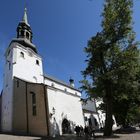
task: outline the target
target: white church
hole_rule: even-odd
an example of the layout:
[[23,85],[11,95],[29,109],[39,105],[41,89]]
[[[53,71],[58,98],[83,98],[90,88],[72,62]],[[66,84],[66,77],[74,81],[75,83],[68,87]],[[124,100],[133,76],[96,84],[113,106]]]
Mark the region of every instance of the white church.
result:
[[101,128],[104,122],[104,119],[100,118],[100,113],[97,112],[95,102],[91,102],[89,101],[87,105],[83,105],[81,101],[81,92],[74,87],[74,80],[72,79],[69,80],[69,84],[47,75],[43,73],[42,57],[38,53],[37,48],[32,42],[32,31],[27,19],[27,11],[25,7],[23,18],[19,23],[17,29],[17,38],[13,39],[6,50],[5,55],[5,62],[4,77],[3,88],[2,93],[0,97],[0,103],[1,131],[6,132],[16,133],[31,135],[49,136],[60,135],[70,133],[74,133],[74,129],[76,125],[80,125],[84,127],[88,122],[86,121],[90,119],[92,115],[93,120],[91,120],[98,129]]
[[4,80],[3,89],[1,97],[1,130],[5,132],[20,133],[22,134],[39,135],[45,136],[48,135],[52,136],[54,133],[60,135],[67,133],[73,133],[75,125],[81,125],[84,127],[85,123],[84,122],[82,107],[80,100],[81,94],[79,90],[74,87],[74,82],[71,78],[69,84],[66,83],[49,76],[43,73],[42,58],[38,53],[37,48],[32,42],[32,31],[27,19],[27,12],[25,7],[23,19],[19,23],[17,29],[17,37],[12,40],[5,53],[5,61]]

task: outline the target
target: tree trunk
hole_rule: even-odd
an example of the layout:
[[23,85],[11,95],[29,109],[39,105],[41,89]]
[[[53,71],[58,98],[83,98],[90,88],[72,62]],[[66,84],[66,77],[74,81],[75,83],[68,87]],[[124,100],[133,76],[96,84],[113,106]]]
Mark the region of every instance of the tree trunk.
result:
[[108,98],[107,100],[106,98],[106,118],[105,123],[104,136],[111,136],[112,134],[113,118],[112,120],[112,98]]
[[111,82],[107,80],[106,83],[106,100],[105,98],[106,103],[105,101],[106,107],[106,116],[105,125],[104,132],[104,136],[111,136],[112,135],[112,131],[113,121],[112,116],[113,112],[112,114],[112,107],[113,109],[112,105],[113,107],[112,101],[113,97],[112,99],[112,83]]

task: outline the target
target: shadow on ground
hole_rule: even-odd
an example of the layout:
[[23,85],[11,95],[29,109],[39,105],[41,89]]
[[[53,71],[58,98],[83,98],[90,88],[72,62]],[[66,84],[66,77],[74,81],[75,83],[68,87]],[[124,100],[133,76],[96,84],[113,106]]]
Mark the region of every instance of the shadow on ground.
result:
[[85,137],[81,137],[71,136],[59,136],[54,138],[50,137],[42,137],[39,139],[34,139],[37,140],[86,140],[86,138]]
[[93,137],[91,138],[87,138],[83,136],[82,137],[70,136],[64,136],[52,138],[48,137],[43,137],[39,139],[35,139],[38,140],[93,140],[100,139],[100,140],[108,138],[106,139],[113,139],[111,138],[116,139],[114,138],[119,139],[120,137],[116,135],[114,135],[110,137],[105,137],[101,135],[97,135],[99,136],[95,136],[93,139]]
[[120,137],[121,136],[113,135],[109,137],[103,136],[104,135],[99,135],[94,138],[103,138],[103,139],[107,138],[108,139],[113,139],[111,138],[115,139],[119,139]]
[[130,134],[138,132],[140,132],[140,130],[136,130],[136,128],[132,127],[128,128],[122,128],[118,129],[115,131],[113,132],[116,134]]
[[88,139],[84,136],[80,137],[78,137],[75,135],[68,135],[58,136],[54,138],[50,137],[44,137],[32,135],[28,135],[20,134],[14,133],[16,134],[10,133],[4,133],[0,132],[0,134],[15,136],[17,136],[30,137],[31,140],[97,140],[100,139],[98,140],[112,139],[116,139],[116,140],[120,139],[123,135],[124,134],[130,134],[138,132],[139,134],[140,130],[130,131],[122,131],[118,130],[120,131],[115,131],[114,135],[113,135],[109,137],[107,137],[103,136],[103,133],[98,133],[100,132],[95,133],[95,138],[88,138]]

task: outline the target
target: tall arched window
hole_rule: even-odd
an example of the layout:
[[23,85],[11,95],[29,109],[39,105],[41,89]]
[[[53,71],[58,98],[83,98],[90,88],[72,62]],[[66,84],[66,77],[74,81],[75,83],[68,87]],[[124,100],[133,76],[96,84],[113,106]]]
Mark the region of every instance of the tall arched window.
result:
[[24,32],[25,31],[21,30],[21,36],[24,36]]
[[29,34],[30,33],[26,32],[26,38],[29,39]]
[[34,92],[30,92],[32,96],[32,115],[35,116],[37,115],[36,102],[36,94]]

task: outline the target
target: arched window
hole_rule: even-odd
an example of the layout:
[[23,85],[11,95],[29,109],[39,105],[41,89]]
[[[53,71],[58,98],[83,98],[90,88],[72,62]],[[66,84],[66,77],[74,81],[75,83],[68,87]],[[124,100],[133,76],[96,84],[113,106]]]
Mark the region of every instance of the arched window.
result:
[[30,33],[26,32],[26,38],[29,39],[29,34]]
[[32,96],[32,115],[35,116],[37,115],[36,102],[36,94],[34,92],[30,92]]
[[21,36],[24,36],[24,32],[25,31],[21,30]]
[[24,53],[22,52],[20,52],[20,55],[23,59],[24,57]]
[[36,64],[39,65],[39,60],[36,60]]
[[35,83],[37,83],[37,79],[34,75],[33,78],[33,79]]

